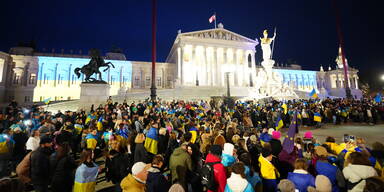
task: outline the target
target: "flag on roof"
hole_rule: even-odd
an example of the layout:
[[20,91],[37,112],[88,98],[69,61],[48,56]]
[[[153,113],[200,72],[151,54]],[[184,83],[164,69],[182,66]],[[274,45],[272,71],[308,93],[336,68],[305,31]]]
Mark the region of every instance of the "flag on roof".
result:
[[294,147],[294,139],[295,135],[298,131],[297,114],[296,110],[295,112],[289,128],[288,133],[285,139],[284,138],[283,146],[283,150],[284,150],[289,154],[293,151]]
[[216,20],[216,15],[215,14],[213,15],[209,18],[209,23],[211,23]]
[[317,94],[315,89],[313,87],[313,89],[309,94],[310,97],[317,99],[318,98],[318,94]]

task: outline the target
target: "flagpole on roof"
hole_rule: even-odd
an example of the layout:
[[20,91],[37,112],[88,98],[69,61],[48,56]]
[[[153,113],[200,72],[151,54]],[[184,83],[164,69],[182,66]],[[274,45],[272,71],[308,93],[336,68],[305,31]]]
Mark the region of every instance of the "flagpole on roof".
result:
[[215,30],[216,28],[216,22],[217,18],[216,17],[216,13],[214,11],[214,18],[215,16],[214,20],[215,24]]

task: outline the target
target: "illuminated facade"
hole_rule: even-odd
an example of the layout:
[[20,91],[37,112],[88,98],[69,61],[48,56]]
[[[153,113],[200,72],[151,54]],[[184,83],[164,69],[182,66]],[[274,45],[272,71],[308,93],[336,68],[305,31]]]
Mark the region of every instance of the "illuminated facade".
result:
[[[258,42],[225,29],[219,23],[218,28],[184,33],[179,32],[165,62],[156,62],[156,85],[159,90],[159,96],[166,98],[175,98],[190,94],[191,98],[221,96],[226,93],[227,80],[231,87],[231,95],[249,97],[263,94],[263,87],[266,83],[265,72],[261,66],[257,66],[255,62],[255,55]],[[54,53],[40,53],[28,47],[16,47],[11,49],[9,53],[0,52],[0,103],[5,103],[14,99],[20,103],[29,104],[33,102],[40,102],[47,98],[54,100],[67,100],[80,99],[80,87],[83,77],[78,78],[73,72],[75,68],[83,66],[89,62],[89,56],[81,54],[74,54]],[[278,86],[284,91],[288,87],[295,91],[300,98],[308,97],[308,93],[315,88],[321,97],[333,96],[338,97],[345,97],[345,86],[343,69],[337,68],[333,70],[330,68],[325,72],[321,66],[319,71],[302,70],[299,65],[291,65],[287,67],[280,67],[275,65],[272,70],[273,78],[282,84]],[[127,95],[134,93],[144,100],[144,96],[135,93],[147,91],[151,86],[151,62],[133,61],[128,61],[123,53],[107,53],[104,59],[114,64],[115,68],[111,68],[107,71],[102,73],[102,78],[111,86],[110,95]],[[352,94],[356,98],[360,98],[362,94],[358,87],[358,69],[349,68],[349,84]],[[335,60],[339,66],[341,61]]]

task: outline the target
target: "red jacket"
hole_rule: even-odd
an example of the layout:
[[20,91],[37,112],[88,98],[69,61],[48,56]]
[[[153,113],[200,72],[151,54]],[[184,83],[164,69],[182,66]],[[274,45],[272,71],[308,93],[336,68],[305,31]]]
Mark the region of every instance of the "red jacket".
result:
[[215,182],[217,183],[218,187],[215,191],[212,191],[208,190],[208,192],[224,192],[227,180],[226,173],[225,169],[221,161],[221,159],[211,154],[208,154],[206,158],[206,163],[219,162],[220,162],[221,163],[216,164],[213,165],[214,171]]

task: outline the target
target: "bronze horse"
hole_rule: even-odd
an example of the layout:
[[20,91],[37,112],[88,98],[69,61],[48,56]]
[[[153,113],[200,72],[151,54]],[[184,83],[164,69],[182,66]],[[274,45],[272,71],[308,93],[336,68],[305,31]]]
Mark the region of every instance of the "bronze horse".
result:
[[[87,82],[98,82],[98,81],[106,83],[106,82],[102,80],[101,75],[101,73],[99,69],[101,67],[108,67],[102,71],[104,72],[107,71],[110,67],[111,65],[114,69],[115,68],[113,64],[110,62],[105,62],[103,58],[100,55],[99,51],[94,49],[90,51],[91,55],[91,59],[89,63],[80,68],[75,68],[75,70],[74,71],[78,78],[80,78],[82,72],[85,76],[84,81]],[[99,80],[98,80],[95,78],[91,77],[94,73],[98,74]]]

